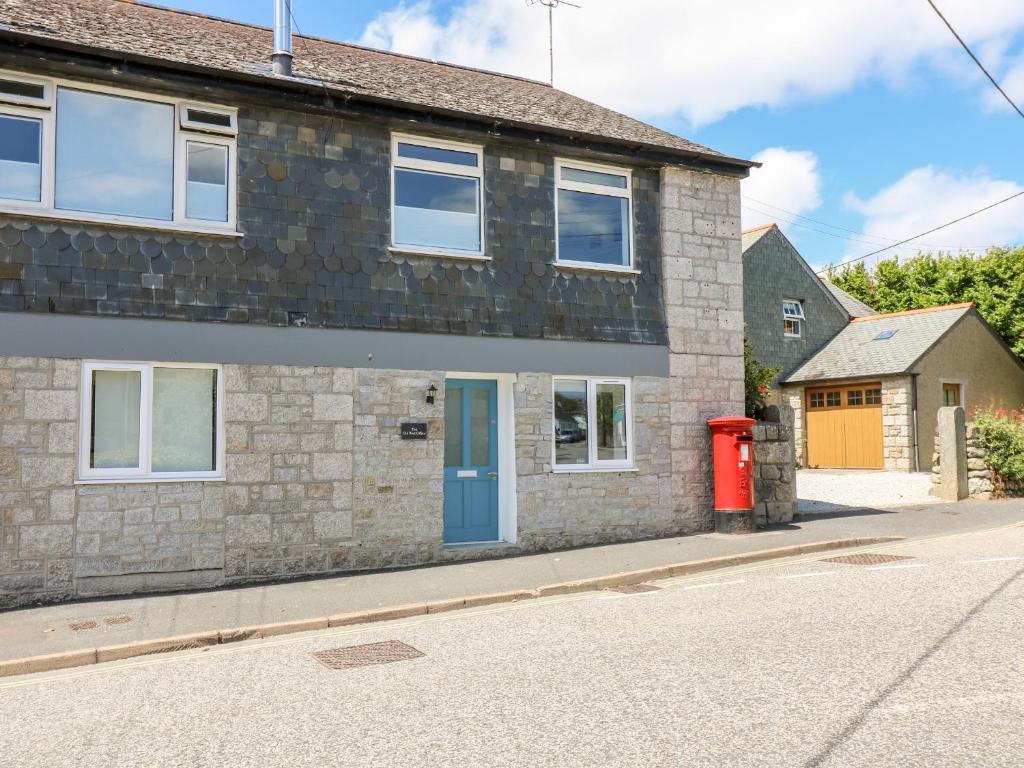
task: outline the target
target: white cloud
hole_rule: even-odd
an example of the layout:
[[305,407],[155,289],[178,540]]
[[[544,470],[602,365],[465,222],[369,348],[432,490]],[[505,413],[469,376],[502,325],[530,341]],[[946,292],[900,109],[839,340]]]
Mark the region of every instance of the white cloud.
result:
[[[958,218],[1021,191],[1024,187],[1012,181],[993,178],[985,172],[956,176],[929,165],[909,172],[893,184],[864,201],[849,192],[844,201],[847,207],[863,215],[865,219],[862,231],[868,237],[886,242],[894,242]],[[921,250],[981,250],[990,245],[1014,244],[1024,240],[1024,196],[887,252],[879,258],[895,255],[910,256]],[[845,258],[853,257],[875,248],[859,243],[851,243]]]
[[[867,78],[878,77],[889,82],[902,82],[915,66],[924,61],[948,74],[977,82],[977,72],[955,57],[964,57],[953,39],[925,3],[872,0],[845,3],[814,0],[735,0],[727,4],[717,0],[633,0],[587,0],[581,10],[566,6],[555,11],[556,85],[584,97],[647,118],[682,116],[696,125],[711,122],[734,110],[753,105],[779,106],[794,100],[836,94]],[[521,0],[462,0],[446,18],[429,0],[401,4],[373,19],[360,41],[368,45],[546,80],[548,73],[546,9],[538,5],[529,7]],[[1002,53],[1007,39],[1024,26],[1024,4],[1016,0],[944,0],[943,10],[969,43]]]
[[818,171],[818,158],[813,152],[789,150],[781,147],[774,147],[763,150],[754,156],[754,160],[764,164],[761,168],[753,169],[749,177],[742,182],[743,215],[742,220],[744,229],[784,219],[791,219],[793,214],[804,214],[821,206],[821,181]]

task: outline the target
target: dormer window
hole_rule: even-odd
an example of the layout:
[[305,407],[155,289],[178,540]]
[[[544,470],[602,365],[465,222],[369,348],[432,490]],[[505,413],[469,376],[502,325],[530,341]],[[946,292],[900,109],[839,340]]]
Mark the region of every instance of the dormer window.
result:
[[784,337],[798,338],[802,337],[803,326],[805,319],[802,303],[800,300],[786,299],[783,301]]

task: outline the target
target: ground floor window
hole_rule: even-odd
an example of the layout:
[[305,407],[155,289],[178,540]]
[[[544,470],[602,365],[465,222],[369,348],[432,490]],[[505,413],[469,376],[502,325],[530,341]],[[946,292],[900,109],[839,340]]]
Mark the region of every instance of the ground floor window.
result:
[[630,379],[588,377],[556,377],[553,381],[553,411],[554,469],[611,469],[631,466],[633,458],[631,412]]
[[221,372],[219,366],[167,364],[89,362],[84,367],[81,437],[81,457],[79,475],[81,479],[165,478],[169,479],[219,477],[222,471],[221,460],[223,437],[221,409]]

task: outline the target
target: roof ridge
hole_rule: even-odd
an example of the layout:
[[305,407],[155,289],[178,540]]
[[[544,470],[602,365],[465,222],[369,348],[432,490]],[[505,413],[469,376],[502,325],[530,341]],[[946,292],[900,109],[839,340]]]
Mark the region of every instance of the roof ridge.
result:
[[778,228],[778,224],[774,222],[749,228],[741,231],[741,235],[743,234],[747,234],[767,229],[774,228],[772,227]]
[[[540,85],[554,90],[550,83],[523,76],[435,59],[392,51],[340,40],[295,32],[295,37],[327,44],[351,48],[426,63],[463,70]],[[167,6],[145,0],[113,0],[123,4],[143,7],[165,12],[179,14],[254,29],[258,29],[273,33],[273,27],[210,14]],[[568,92],[560,91],[571,96]]]
[[851,318],[850,323],[858,322],[873,321],[886,318],[920,314],[958,309],[971,308],[975,306],[974,302],[964,302],[960,303],[921,308],[887,313],[881,313],[868,316]]

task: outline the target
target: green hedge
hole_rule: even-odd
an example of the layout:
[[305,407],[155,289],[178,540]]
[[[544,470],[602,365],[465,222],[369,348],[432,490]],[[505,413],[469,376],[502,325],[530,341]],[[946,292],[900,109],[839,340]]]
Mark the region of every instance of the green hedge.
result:
[[1024,484],[1024,413],[1016,409],[990,408],[975,412],[973,420],[978,429],[980,445],[985,452],[986,462],[1004,479]]

